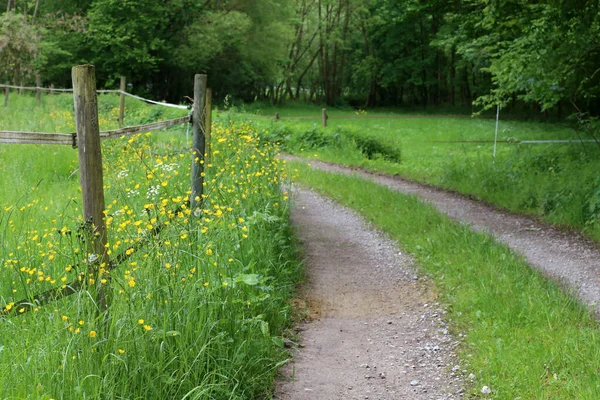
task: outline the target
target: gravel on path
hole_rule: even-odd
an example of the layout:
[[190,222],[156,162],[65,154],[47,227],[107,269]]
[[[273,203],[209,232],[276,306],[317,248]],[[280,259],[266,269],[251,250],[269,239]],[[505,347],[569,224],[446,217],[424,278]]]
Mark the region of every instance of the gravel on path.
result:
[[457,399],[462,397],[462,377],[468,372],[455,363],[454,351],[458,342],[448,331],[444,318],[446,313],[437,301],[432,283],[424,276],[419,276],[410,257],[400,251],[396,243],[366,224],[357,214],[311,191],[294,188],[294,206],[292,212],[292,220],[305,251],[307,282],[302,289],[302,297],[307,307],[308,320],[299,327],[302,344],[296,351],[295,360],[281,371],[284,377],[278,382],[274,398],[278,400],[301,400],[370,399],[385,400],[408,399]]
[[[354,175],[377,182],[390,188],[404,193],[418,196],[433,204],[437,209],[454,219],[471,226],[476,230],[490,233],[517,253],[523,255],[528,263],[542,271],[564,285],[595,311],[597,318],[600,318],[600,248],[595,244],[581,235],[573,232],[565,232],[529,217],[496,209],[479,201],[470,199],[465,196],[426,185],[408,181],[396,176],[381,174],[314,160],[310,160],[311,167],[322,170],[349,175]],[[293,156],[285,156],[284,159],[305,162],[309,160]]]

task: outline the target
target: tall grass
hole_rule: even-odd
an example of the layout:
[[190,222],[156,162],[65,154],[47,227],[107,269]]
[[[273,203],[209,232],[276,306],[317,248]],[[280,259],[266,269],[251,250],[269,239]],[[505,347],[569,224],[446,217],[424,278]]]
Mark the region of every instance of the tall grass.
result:
[[[1,146],[2,183],[9,185],[0,198],[0,306],[11,314],[0,318],[0,398],[65,399],[144,399],[148,398],[233,399],[269,398],[276,369],[286,359],[281,337],[291,318],[287,302],[300,273],[289,228],[287,195],[279,190],[285,174],[272,146],[261,144],[251,126],[223,121],[214,125],[212,163],[206,166],[205,196],[201,210],[188,209],[191,155],[186,146],[185,127],[104,142],[103,147],[109,240],[107,251],[113,260],[121,256],[126,260],[113,270],[103,265],[100,277],[88,273],[90,257],[84,244],[89,231],[81,216],[74,150],[22,145]],[[14,302],[73,281],[83,282],[83,291],[25,313]],[[59,96],[46,99],[49,118],[32,127],[32,131],[70,131],[70,108],[65,109],[66,100]],[[128,119],[142,122],[168,116],[154,108],[139,104],[127,111]],[[114,123],[117,96],[100,105],[102,129],[109,129]],[[100,283],[110,288],[111,305],[106,313],[101,312],[93,294]],[[1,129],[20,129],[17,115],[23,109],[0,114]],[[152,232],[159,226],[164,227],[156,237]],[[35,100],[22,97],[22,104]]]

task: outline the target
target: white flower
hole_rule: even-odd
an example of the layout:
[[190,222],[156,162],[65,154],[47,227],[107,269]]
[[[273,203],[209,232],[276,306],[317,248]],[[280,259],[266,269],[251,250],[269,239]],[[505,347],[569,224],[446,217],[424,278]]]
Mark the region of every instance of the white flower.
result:
[[155,199],[158,195],[160,191],[160,186],[158,185],[154,186],[152,186],[148,188],[148,190],[146,194],[146,197],[149,199]]

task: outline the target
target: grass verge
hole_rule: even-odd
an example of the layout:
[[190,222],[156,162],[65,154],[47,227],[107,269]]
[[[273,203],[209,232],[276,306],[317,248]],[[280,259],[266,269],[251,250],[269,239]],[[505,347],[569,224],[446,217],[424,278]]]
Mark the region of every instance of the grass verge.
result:
[[[217,121],[213,130],[212,162],[205,167],[205,195],[201,209],[189,209],[191,153],[186,143],[185,127],[102,142],[108,236],[107,253],[112,261],[120,260],[114,270],[100,264],[100,275],[89,270],[96,257],[88,252],[85,240],[91,229],[82,221],[75,150],[68,148],[57,150],[53,146],[0,145],[0,170],[6,189],[0,195],[0,399],[269,399],[278,366],[287,359],[282,336],[291,322],[289,300],[301,272],[290,233],[287,197],[279,188],[285,173],[273,147],[260,142],[255,131],[248,125]],[[52,123],[70,131],[72,99],[56,96],[45,98],[46,111],[30,130],[53,132]],[[72,282],[80,283],[82,291],[46,305],[34,304],[30,313],[16,303],[53,288],[64,288]],[[27,107],[0,114],[0,125],[22,130],[30,122]],[[140,103],[128,111],[129,118],[143,121],[166,118],[160,110]],[[117,97],[102,100],[100,122],[103,130],[113,124]],[[99,309],[95,294],[101,283],[112,300],[106,313]],[[35,99],[23,96],[10,103],[14,107]]]
[[598,324],[589,311],[551,281],[529,266],[519,257],[487,235],[473,232],[467,227],[452,221],[415,197],[404,195],[368,181],[314,170],[300,163],[290,163],[288,167],[295,170],[296,179],[362,214],[376,226],[401,243],[402,248],[413,255],[423,270],[433,278],[443,294],[442,300],[448,305],[450,322],[455,331],[467,333],[460,350],[461,366],[476,374],[476,380],[468,392],[471,397],[481,396],[479,390],[485,384],[494,390],[489,397],[497,399],[600,399],[600,332]]

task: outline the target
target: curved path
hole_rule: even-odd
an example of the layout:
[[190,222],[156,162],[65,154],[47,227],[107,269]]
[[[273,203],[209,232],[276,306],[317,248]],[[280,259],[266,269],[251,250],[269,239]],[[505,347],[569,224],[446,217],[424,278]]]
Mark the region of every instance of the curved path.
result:
[[[350,175],[354,175],[377,182],[392,189],[421,197],[452,218],[472,226],[475,230],[488,232],[507,245],[515,252],[524,256],[527,262],[565,285],[568,289],[573,291],[583,302],[594,309],[596,316],[600,318],[600,247],[578,234],[565,232],[531,218],[505,211],[500,211],[479,201],[470,199],[462,195],[405,180],[395,176],[373,173],[314,160],[310,160],[311,166],[321,170]],[[292,156],[285,156],[286,160],[306,162],[307,160]]]
[[427,278],[418,276],[410,258],[400,252],[396,244],[384,235],[365,224],[357,214],[311,191],[294,188],[294,207],[292,211],[292,221],[305,250],[305,257],[307,281],[302,290],[302,298],[306,302],[307,322],[301,325],[302,348],[298,349],[294,362],[286,366],[281,372],[285,378],[279,381],[274,399],[283,400],[334,400],[371,399],[382,400],[457,399],[461,397],[461,376],[467,373],[454,364],[454,352],[457,342],[447,329],[443,318],[445,312],[435,300],[432,284]]

